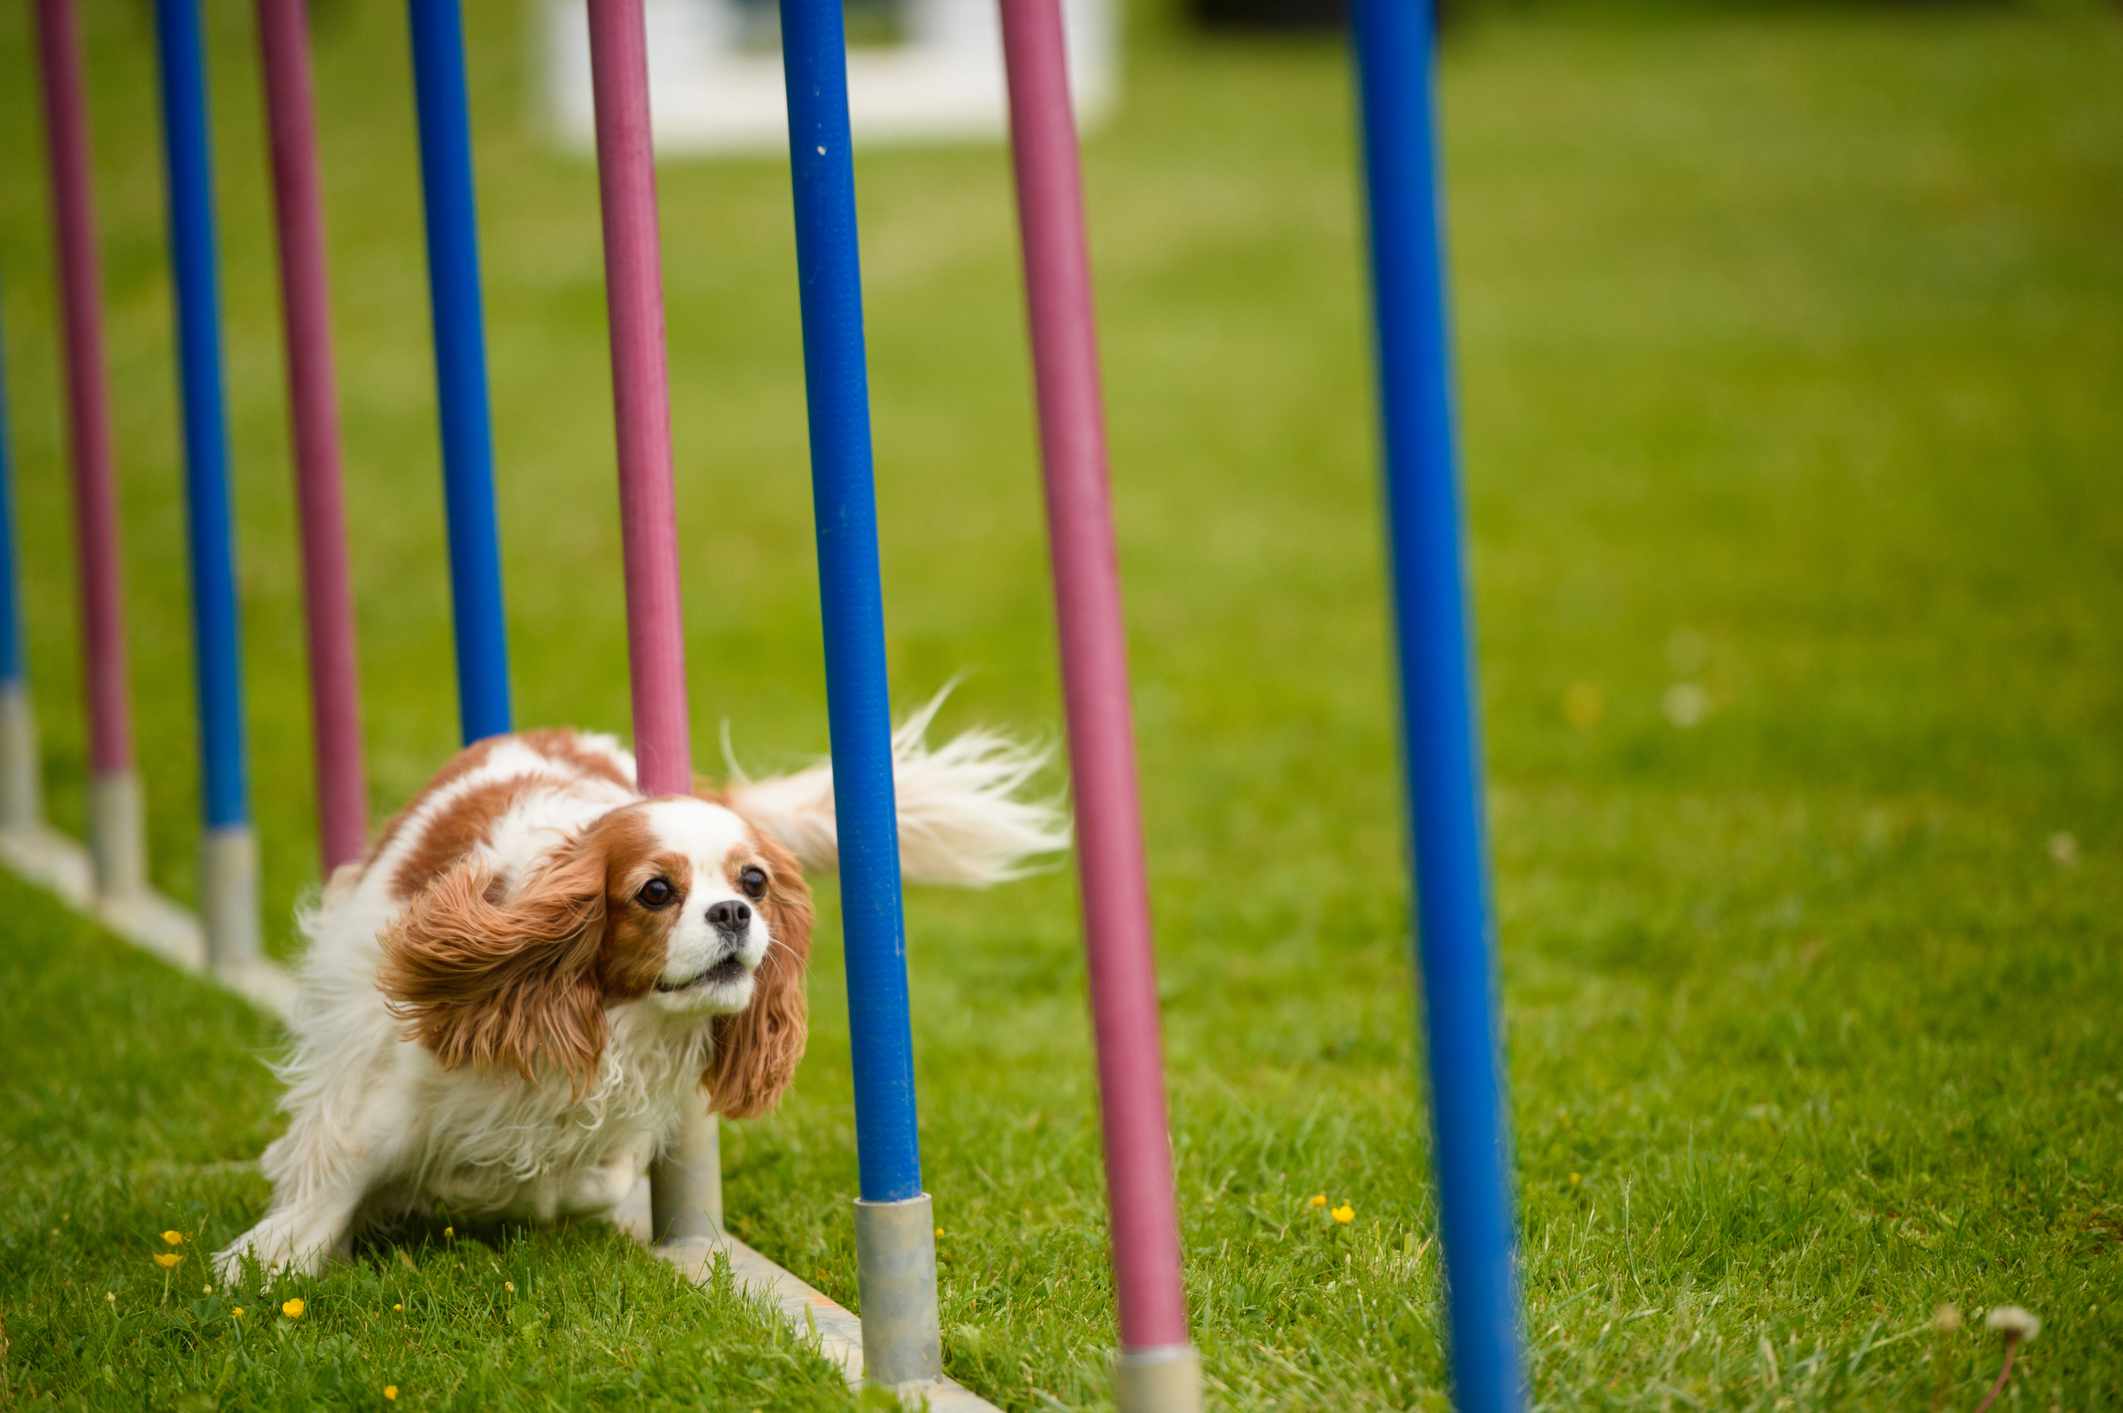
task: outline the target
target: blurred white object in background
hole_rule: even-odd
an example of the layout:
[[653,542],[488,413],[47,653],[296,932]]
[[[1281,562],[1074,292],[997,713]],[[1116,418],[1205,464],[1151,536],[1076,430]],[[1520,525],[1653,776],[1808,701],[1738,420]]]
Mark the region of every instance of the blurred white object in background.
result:
[[[849,88],[853,127],[858,143],[1001,137],[1008,129],[997,0],[869,0],[849,5]],[[787,141],[785,97],[778,39],[777,6],[770,0],[645,0],[652,114],[659,153],[781,149]],[[542,120],[564,145],[588,151],[595,144],[584,0],[537,0],[543,59]],[[1118,17],[1114,0],[1064,0],[1071,86],[1080,127],[1091,128],[1113,104],[1118,78]]]

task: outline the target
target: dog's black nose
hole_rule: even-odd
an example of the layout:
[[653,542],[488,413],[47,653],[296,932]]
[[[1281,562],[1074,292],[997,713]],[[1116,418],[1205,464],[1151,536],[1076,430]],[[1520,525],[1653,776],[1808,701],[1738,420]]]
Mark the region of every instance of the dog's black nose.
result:
[[722,933],[736,933],[745,930],[749,925],[752,914],[750,907],[742,901],[727,900],[713,904],[707,909],[706,916],[712,926]]

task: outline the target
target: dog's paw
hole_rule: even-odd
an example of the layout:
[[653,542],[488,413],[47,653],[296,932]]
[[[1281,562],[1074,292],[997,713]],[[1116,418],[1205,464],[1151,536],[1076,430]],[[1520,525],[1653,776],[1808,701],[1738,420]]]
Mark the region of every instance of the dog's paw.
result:
[[240,1241],[216,1253],[212,1258],[213,1270],[219,1282],[225,1286],[235,1285],[243,1279],[245,1258],[252,1254],[251,1249],[245,1242]]
[[214,1270],[223,1284],[237,1283],[244,1277],[247,1259],[254,1260],[261,1275],[267,1282],[282,1275],[307,1276],[316,1274],[322,1268],[334,1245],[335,1232],[309,1230],[307,1225],[279,1213],[266,1218],[213,1257]]
[[585,1216],[608,1214],[625,1201],[645,1174],[646,1160],[629,1153],[622,1153],[598,1166],[582,1170],[573,1176],[562,1199],[562,1211],[568,1215]]

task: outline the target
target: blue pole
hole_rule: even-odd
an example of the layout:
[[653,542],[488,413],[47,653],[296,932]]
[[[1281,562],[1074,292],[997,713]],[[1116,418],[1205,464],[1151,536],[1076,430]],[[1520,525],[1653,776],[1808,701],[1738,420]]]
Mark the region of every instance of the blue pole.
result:
[[188,526],[205,819],[210,828],[245,824],[249,811],[228,477],[228,452],[222,388],[220,324],[204,69],[196,0],[157,0],[156,10],[171,248],[176,288]]
[[0,320],[0,832],[35,831],[41,825],[40,758],[26,676],[26,650],[22,632],[19,574],[15,531],[4,356],[4,320]]
[[904,1201],[921,1192],[875,504],[841,0],[782,0],[781,13],[814,500],[842,889],[861,1196],[871,1202]]
[[468,742],[512,729],[498,538],[463,37],[458,0],[409,0],[445,489],[462,737]]
[[1455,1403],[1462,1410],[1511,1410],[1524,1405],[1510,1179],[1482,812],[1482,794],[1463,563],[1433,120],[1431,5],[1407,0],[1356,0],[1354,30],[1360,89],[1404,750],[1417,898],[1417,960],[1427,1021],[1429,1074]]
[[7,407],[4,347],[4,320],[0,320],[0,688],[19,687],[26,679],[26,656],[23,639],[12,485],[13,472]]

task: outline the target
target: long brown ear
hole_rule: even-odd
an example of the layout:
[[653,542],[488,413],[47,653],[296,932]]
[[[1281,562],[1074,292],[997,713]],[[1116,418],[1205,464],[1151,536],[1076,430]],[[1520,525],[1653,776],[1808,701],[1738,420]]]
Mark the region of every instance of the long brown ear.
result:
[[425,887],[384,935],[378,985],[409,1036],[428,1047],[444,1067],[503,1064],[534,1080],[541,1063],[559,1069],[578,1093],[594,1080],[606,1039],[602,994],[594,969],[604,924],[605,862],[602,850],[578,840],[508,897],[498,898],[498,882],[487,867],[471,860],[459,864]]
[[754,831],[771,876],[769,892],[759,905],[774,942],[757,971],[753,1001],[743,1012],[716,1018],[712,1028],[714,1052],[703,1078],[713,1111],[732,1118],[750,1118],[772,1110],[790,1084],[808,1039],[805,981],[813,918],[810,894],[795,857],[775,841]]

